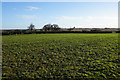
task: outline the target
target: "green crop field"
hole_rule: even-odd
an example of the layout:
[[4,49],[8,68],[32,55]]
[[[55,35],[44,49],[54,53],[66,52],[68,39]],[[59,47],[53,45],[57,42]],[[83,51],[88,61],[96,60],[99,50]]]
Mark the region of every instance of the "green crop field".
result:
[[70,33],[68,34],[30,34],[12,35],[2,36],[2,66],[3,64],[2,71],[2,75],[3,79],[8,78],[14,79],[20,78],[24,78],[22,79],[29,78],[37,78],[41,79],[46,78],[61,78],[59,79],[68,78],[76,79],[83,78],[120,78],[120,62],[118,52],[119,52],[118,45],[118,33],[100,34],[88,34]]

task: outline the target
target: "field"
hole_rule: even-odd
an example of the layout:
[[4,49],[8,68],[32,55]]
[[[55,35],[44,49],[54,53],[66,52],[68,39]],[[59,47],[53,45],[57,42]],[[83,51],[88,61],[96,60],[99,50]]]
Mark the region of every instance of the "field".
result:
[[68,34],[30,34],[12,35],[2,36],[2,61],[3,68],[2,66],[3,79],[8,78],[14,79],[20,78],[24,78],[22,79],[29,78],[41,78],[39,79],[46,78],[61,78],[59,79],[68,78],[78,79],[81,78],[120,78],[120,62],[118,52],[119,52],[118,47],[118,33],[100,34],[83,34],[75,33],[77,34],[70,33]]

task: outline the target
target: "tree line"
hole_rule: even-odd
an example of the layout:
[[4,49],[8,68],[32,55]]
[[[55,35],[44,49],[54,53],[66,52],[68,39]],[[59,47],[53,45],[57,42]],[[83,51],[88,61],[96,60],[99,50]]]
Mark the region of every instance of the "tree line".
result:
[[[54,25],[50,24],[47,24],[43,26],[42,30],[45,31],[57,31],[61,29],[57,24],[52,24]],[[35,25],[31,24],[30,25],[28,28],[28,30],[33,31],[31,30],[35,30]]]

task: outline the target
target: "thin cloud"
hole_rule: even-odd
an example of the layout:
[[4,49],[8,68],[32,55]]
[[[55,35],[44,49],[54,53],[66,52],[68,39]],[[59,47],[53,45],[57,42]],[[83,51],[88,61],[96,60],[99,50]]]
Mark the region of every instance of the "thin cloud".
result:
[[103,27],[117,27],[118,21],[118,17],[116,16],[88,16],[84,17],[80,16],[82,17],[67,16],[61,16],[59,17],[55,17],[55,22],[57,23],[64,24],[62,25],[66,24],[66,26],[68,26],[69,28],[69,26],[84,27],[98,27],[96,28]]
[[13,8],[13,10],[16,10],[16,8]]
[[19,18],[26,19],[33,19],[38,17],[35,15],[15,15]]
[[27,6],[28,9],[26,9],[32,11],[33,10],[37,10],[41,8],[31,6]]

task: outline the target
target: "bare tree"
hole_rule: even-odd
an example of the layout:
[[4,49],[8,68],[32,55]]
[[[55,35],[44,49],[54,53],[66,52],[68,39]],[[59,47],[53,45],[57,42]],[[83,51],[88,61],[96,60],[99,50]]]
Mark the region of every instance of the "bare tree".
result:
[[31,25],[27,28],[32,31],[33,29],[34,31],[35,27],[33,24],[29,24]]

